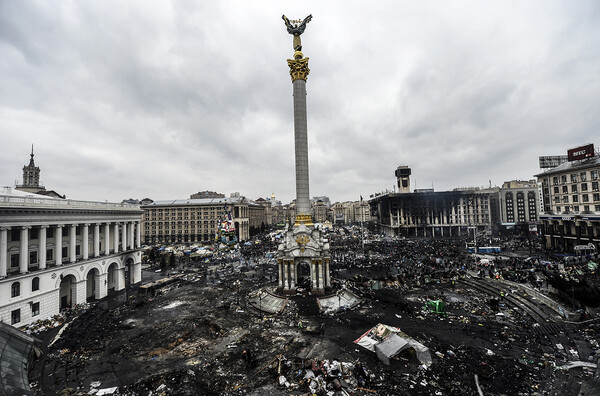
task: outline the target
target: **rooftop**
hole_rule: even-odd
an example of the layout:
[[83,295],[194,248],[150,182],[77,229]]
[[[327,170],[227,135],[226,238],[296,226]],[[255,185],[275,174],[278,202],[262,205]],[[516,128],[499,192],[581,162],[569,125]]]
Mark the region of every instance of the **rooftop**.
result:
[[232,197],[228,198],[213,198],[191,199],[165,200],[155,201],[147,205],[142,205],[145,207],[172,206],[197,206],[220,205],[235,204],[246,203],[248,202],[245,198],[241,197]]
[[562,173],[595,167],[600,166],[600,156],[595,156],[590,158],[582,160],[577,160],[563,163],[560,165],[545,172],[535,175],[537,177]]
[[113,208],[139,210],[139,205],[121,203],[86,201],[56,198],[48,196],[21,191],[8,187],[4,187],[0,192],[0,206],[5,207],[29,207],[33,206],[40,207],[52,207],[85,208],[89,209],[93,208],[102,209]]

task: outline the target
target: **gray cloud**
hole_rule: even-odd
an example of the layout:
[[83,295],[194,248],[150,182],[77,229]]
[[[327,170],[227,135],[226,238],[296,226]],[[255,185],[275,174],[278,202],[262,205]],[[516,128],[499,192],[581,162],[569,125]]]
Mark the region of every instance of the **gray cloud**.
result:
[[329,195],[333,201],[354,199],[393,186],[393,170],[402,163],[411,166],[417,186],[446,190],[457,186],[497,184],[514,178],[529,179],[537,172],[537,156],[564,153],[567,148],[594,141],[599,127],[600,8],[595,1],[565,2],[412,2],[382,1],[366,6],[363,2],[288,4],[282,10],[280,2],[123,2],[45,2],[0,2],[0,131],[1,135],[0,180],[7,185],[19,179],[33,142],[45,186],[74,198],[120,200],[127,197],[182,198],[198,190],[238,191],[253,199],[273,193],[286,203],[294,198],[293,123],[291,85],[285,59],[292,57],[291,40],[280,19],[282,12],[291,18],[315,17],[302,37],[305,56],[309,56],[311,72],[307,85],[311,195]]

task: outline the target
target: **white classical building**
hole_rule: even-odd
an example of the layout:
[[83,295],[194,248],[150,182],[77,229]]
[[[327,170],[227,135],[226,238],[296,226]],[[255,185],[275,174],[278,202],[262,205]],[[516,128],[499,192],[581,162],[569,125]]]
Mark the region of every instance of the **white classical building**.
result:
[[63,308],[84,302],[89,299],[102,299],[112,290],[117,291],[141,281],[141,221],[142,211],[138,205],[69,200],[49,197],[18,191],[5,186],[0,193],[0,321],[19,327],[56,314]]

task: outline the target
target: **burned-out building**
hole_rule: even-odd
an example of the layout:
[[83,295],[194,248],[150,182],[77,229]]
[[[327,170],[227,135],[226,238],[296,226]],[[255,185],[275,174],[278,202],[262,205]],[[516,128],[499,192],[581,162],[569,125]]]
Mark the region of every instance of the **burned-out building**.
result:
[[[474,187],[468,188],[456,189],[452,191],[436,192],[431,189],[412,192],[390,192],[374,195],[369,201],[372,217],[376,220],[379,231],[384,234],[411,237],[464,236],[478,234],[491,234],[499,221],[498,201],[499,195],[499,188],[489,188],[483,189]],[[400,191],[405,191],[410,185],[410,169],[406,167],[400,167],[396,172]]]
[[372,215],[376,220],[379,231],[384,234],[411,237],[464,236],[483,233],[490,235],[498,221],[497,212],[498,189],[479,190],[475,189],[466,190],[439,192],[432,191],[411,193],[390,193],[379,195],[370,200]]

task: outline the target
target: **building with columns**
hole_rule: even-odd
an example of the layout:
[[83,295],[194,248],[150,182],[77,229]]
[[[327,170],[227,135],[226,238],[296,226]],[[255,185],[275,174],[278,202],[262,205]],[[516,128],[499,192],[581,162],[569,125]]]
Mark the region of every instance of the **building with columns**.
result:
[[60,309],[84,302],[89,299],[103,299],[111,290],[118,291],[141,281],[141,208],[136,205],[59,199],[15,190],[5,186],[0,193],[0,321],[19,327],[41,319],[46,319],[58,313]]

